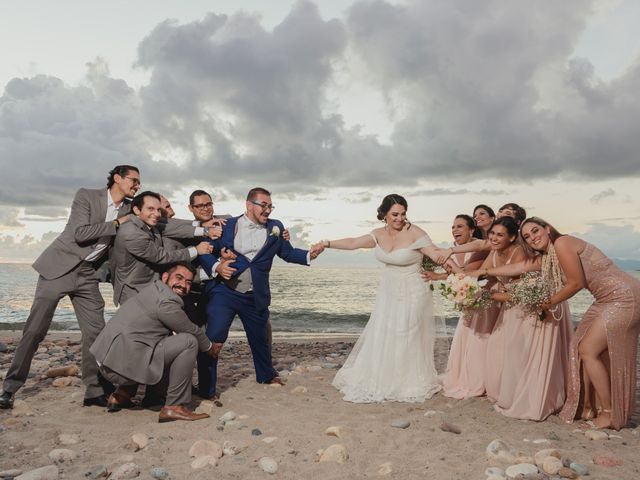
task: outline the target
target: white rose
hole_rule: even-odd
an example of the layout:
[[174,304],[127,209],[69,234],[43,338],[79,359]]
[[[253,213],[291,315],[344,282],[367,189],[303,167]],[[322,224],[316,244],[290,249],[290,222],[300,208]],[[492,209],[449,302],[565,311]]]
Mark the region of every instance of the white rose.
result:
[[280,228],[276,225],[272,227],[271,236],[278,237],[280,236]]

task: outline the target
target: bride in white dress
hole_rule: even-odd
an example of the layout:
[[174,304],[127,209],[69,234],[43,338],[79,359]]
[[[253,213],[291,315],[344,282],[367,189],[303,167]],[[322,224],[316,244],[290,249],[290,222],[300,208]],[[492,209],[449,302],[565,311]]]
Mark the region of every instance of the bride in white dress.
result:
[[384,198],[378,210],[378,218],[387,224],[361,237],[322,241],[324,247],[347,250],[366,248],[375,248],[375,256],[384,266],[373,311],[363,332],[354,346],[348,358],[333,380],[333,385],[341,391],[346,401],[364,403],[389,401],[420,402],[432,397],[441,387],[437,381],[433,350],[435,335],[432,293],[419,274],[423,254],[435,258],[437,249],[423,230],[409,223],[406,218],[407,202],[401,195],[391,194]]

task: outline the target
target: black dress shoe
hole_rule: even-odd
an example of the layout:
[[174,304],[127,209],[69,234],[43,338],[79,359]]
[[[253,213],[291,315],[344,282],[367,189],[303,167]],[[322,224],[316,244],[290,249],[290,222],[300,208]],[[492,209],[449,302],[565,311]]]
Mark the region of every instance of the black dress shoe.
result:
[[14,399],[13,398],[13,393],[4,391],[0,395],[0,409],[9,409],[13,408]]
[[83,401],[83,406],[87,407],[92,406],[107,407],[108,405],[107,398],[103,395],[98,395],[100,396],[89,398],[85,398]]

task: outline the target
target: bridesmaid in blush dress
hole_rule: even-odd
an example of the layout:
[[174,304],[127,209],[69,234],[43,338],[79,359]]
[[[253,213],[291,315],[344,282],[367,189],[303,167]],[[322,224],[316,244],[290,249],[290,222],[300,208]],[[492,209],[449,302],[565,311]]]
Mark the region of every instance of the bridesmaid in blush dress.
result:
[[[485,392],[485,361],[487,341],[492,331],[498,313],[497,304],[493,302],[486,308],[475,310],[467,310],[463,312],[458,322],[452,342],[448,360],[446,372],[443,379],[443,392],[445,396],[460,399],[476,396],[482,396]],[[470,216],[461,214],[455,217],[452,228],[455,246],[471,243],[480,242],[472,237],[475,227],[474,221]],[[488,252],[474,253],[471,252],[453,255],[450,260],[458,267],[454,271],[472,270],[479,267]],[[443,273],[424,272],[423,278],[430,280],[444,280],[449,274]]]
[[[587,419],[593,417],[593,425],[599,428],[612,428],[619,430],[627,424],[633,412],[635,396],[637,343],[640,330],[640,281],[622,271],[596,247],[576,237],[561,234],[547,222],[537,217],[532,217],[522,222],[521,235],[528,247],[543,254],[535,261],[494,269],[489,274],[516,275],[525,271],[542,270],[542,275],[552,284],[554,292],[547,307],[553,312],[562,309],[562,303],[586,287],[596,299],[584,315],[577,328],[570,345],[570,370],[567,385],[567,400],[559,416],[564,420],[571,423],[577,416]],[[592,387],[600,406],[593,412],[595,404],[591,394]]]
[[[487,366],[494,366],[491,370],[495,375],[488,374],[487,387],[488,396],[496,400],[496,409],[506,416],[522,419],[541,421],[562,408],[566,398],[565,390],[566,376],[568,369],[568,347],[571,336],[571,326],[568,308],[553,314],[549,312],[542,322],[537,315],[524,311],[520,306],[503,303],[500,316],[487,348]],[[500,246],[502,242],[499,237],[502,232],[509,235],[509,239],[515,243],[517,236],[517,226],[512,218],[502,218],[493,223],[490,239],[493,245]],[[517,245],[518,253],[510,255],[499,263],[506,266],[526,258],[523,249]],[[500,249],[496,249],[486,261],[485,270],[498,269]],[[494,294],[494,299],[509,302],[508,288],[506,292],[498,292]],[[505,285],[518,281],[519,279],[497,276],[498,280]]]

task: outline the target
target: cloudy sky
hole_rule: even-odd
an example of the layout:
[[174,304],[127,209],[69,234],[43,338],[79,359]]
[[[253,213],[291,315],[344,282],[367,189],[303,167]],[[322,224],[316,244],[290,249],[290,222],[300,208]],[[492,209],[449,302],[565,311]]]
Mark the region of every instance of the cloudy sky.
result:
[[505,0],[305,1],[279,0],[94,2],[83,0],[40,1],[0,4],[3,27],[0,31],[0,167],[3,173],[0,194],[0,260],[33,259],[63,227],[76,188],[103,186],[108,169],[121,162],[140,166],[144,188],[164,192],[184,217],[189,191],[200,187],[213,192],[217,213],[241,213],[246,189],[259,184],[272,190],[276,216],[292,228],[298,246],[324,238],[363,234],[376,225],[375,209],[385,193],[402,193],[409,201],[409,216],[439,242],[449,241],[450,222],[457,213],[470,213],[476,204],[521,203],[530,213],[546,218],[564,232],[579,234],[619,258],[640,259],[640,86],[640,2],[633,0]]

